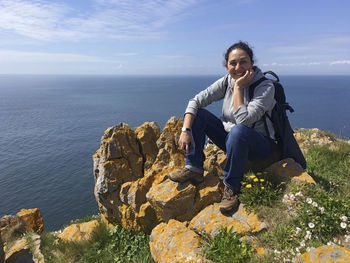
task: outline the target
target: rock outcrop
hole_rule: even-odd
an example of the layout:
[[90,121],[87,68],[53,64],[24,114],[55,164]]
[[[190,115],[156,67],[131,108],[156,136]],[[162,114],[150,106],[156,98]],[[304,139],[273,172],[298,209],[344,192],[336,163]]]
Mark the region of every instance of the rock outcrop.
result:
[[[0,261],[8,263],[13,262],[44,262],[44,258],[40,251],[40,237],[38,234],[42,233],[44,228],[42,215],[39,209],[35,208],[36,209],[23,209],[15,215],[6,215],[0,218],[0,260],[2,256],[1,253],[5,251],[5,261]],[[4,239],[4,251],[2,248],[2,242],[1,235],[15,241],[7,243]],[[24,237],[22,236],[28,232],[32,233]]]
[[221,199],[220,181],[217,175],[217,167],[215,166],[205,173],[206,181],[197,186],[188,183],[180,185],[169,180],[167,176],[170,172],[183,167],[185,163],[184,153],[176,146],[181,131],[182,123],[180,119],[173,117],[168,121],[161,134],[159,127],[154,123],[146,123],[133,130],[126,124],[120,124],[107,130],[101,140],[101,147],[93,157],[94,163],[94,172],[96,181],[95,194],[102,216],[109,222],[119,221],[125,228],[137,231],[151,232],[153,228],[161,222],[166,222],[171,219],[182,221],[190,220],[205,207]]
[[73,224],[65,228],[58,236],[61,240],[67,241],[71,241],[75,242],[80,241],[85,241],[89,239],[90,239],[92,232],[97,228],[99,224],[97,220],[93,220],[88,222],[77,224]]
[[25,262],[44,263],[44,258],[42,254],[41,253],[40,248],[41,240],[39,235],[34,233],[30,235],[17,240],[13,243],[11,243],[9,247],[6,250],[6,255],[5,262],[8,263]]
[[[156,123],[146,123],[133,130],[126,124],[121,124],[107,129],[101,140],[101,146],[93,157],[95,182],[95,196],[104,222],[111,223],[117,221],[121,223],[123,227],[135,231],[143,231],[151,234],[150,245],[152,256],[156,262],[210,262],[202,256],[202,240],[201,235],[215,236],[222,228],[231,229],[246,236],[248,240],[253,238],[251,234],[266,229],[265,223],[260,221],[254,213],[248,213],[242,204],[237,212],[231,216],[223,216],[219,210],[218,203],[221,199],[223,188],[222,179],[224,175],[223,170],[226,159],[226,154],[215,146],[209,144],[205,150],[206,159],[204,165],[204,182],[197,185],[189,183],[176,183],[168,179],[168,174],[176,169],[182,169],[185,163],[184,153],[177,146],[182,124],[180,119],[172,116],[161,133]],[[298,163],[291,159],[287,159],[278,161],[278,152],[269,159],[259,163],[248,163],[248,167],[256,171],[266,171],[272,180],[285,181],[296,180],[311,183],[315,183],[312,177],[306,173]],[[304,151],[311,146],[304,141],[304,136],[310,136],[316,140],[316,136],[308,135],[304,132],[296,132],[297,139],[305,143]],[[321,144],[328,144],[332,139],[323,134],[327,139],[322,139]],[[252,243],[258,253],[265,253],[266,249],[257,247]],[[299,260],[304,260],[302,254]],[[318,140],[313,144],[320,144]]]
[[19,235],[28,232],[35,232],[39,234],[43,231],[44,227],[41,212],[37,207],[33,209],[23,209],[15,215],[7,215],[3,216],[0,220],[0,232],[14,231]]
[[171,263],[194,262],[198,262],[207,263],[212,262],[204,258],[201,247],[204,242],[200,236],[193,231],[186,227],[184,223],[171,219],[166,223],[162,223],[154,228],[150,237],[150,248],[153,259],[157,262]]

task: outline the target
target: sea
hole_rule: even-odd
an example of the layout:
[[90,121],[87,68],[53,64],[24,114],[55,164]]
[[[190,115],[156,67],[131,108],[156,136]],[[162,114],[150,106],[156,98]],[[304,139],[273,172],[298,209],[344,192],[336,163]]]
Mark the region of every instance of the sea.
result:
[[[182,117],[189,99],[219,78],[220,76],[104,76],[63,75],[0,75],[0,217],[7,214],[15,214],[23,208],[40,208],[44,219],[45,230],[50,231],[56,230],[75,219],[99,213],[93,192],[94,182],[92,156],[100,146],[100,139],[106,129],[121,122],[128,123],[133,129],[147,121],[155,121],[162,129],[171,116]],[[293,128],[317,128],[331,132],[340,138],[350,139],[350,76],[289,76],[279,76],[286,92],[287,99],[296,111],[288,116]],[[206,108],[220,116],[222,103],[216,102]]]

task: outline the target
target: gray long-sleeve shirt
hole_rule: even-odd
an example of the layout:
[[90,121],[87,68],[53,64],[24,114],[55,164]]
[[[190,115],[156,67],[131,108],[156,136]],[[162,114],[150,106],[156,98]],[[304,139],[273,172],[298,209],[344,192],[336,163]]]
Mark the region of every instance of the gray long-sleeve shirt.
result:
[[[237,124],[242,124],[248,127],[252,127],[255,122],[254,129],[262,134],[267,135],[262,117],[266,111],[271,117],[271,112],[275,104],[274,93],[275,91],[274,86],[271,80],[267,80],[263,81],[255,88],[252,100],[249,100],[249,86],[264,76],[264,75],[258,67],[253,67],[255,75],[253,79],[244,89],[244,104],[240,106],[234,112],[233,107],[233,97],[234,79],[228,74],[216,81],[206,89],[197,94],[195,97],[190,100],[184,114],[189,113],[196,115],[198,109],[203,108],[216,101],[223,100],[222,113],[221,119],[225,129],[228,133],[232,127]],[[274,131],[272,123],[268,118],[266,118],[267,126],[269,130],[270,137],[274,139]],[[226,88],[225,81],[228,77],[228,85]]]

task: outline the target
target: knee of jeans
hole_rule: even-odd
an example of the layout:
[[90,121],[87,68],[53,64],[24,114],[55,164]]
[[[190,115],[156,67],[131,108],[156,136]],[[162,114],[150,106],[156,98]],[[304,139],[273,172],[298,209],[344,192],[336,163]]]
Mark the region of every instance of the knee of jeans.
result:
[[203,109],[198,109],[193,125],[196,125],[196,123],[199,123],[206,118],[206,114],[207,110]]
[[206,115],[207,110],[205,109],[200,108],[199,110],[198,108],[196,115],[196,119],[197,117],[201,118]]
[[238,125],[233,126],[230,131],[226,139],[230,141],[234,141],[238,140],[245,139],[247,135],[247,132],[249,128],[241,124],[236,124]]

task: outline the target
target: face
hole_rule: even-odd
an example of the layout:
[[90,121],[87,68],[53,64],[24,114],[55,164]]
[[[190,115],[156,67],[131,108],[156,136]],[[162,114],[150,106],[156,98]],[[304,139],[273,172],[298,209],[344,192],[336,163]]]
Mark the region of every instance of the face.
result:
[[245,75],[245,74],[247,70],[251,70],[253,66],[253,62],[251,60],[249,56],[244,50],[240,49],[235,49],[230,52],[228,59],[227,68],[227,69],[232,78],[237,79]]

